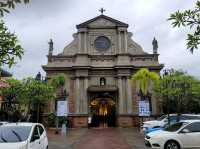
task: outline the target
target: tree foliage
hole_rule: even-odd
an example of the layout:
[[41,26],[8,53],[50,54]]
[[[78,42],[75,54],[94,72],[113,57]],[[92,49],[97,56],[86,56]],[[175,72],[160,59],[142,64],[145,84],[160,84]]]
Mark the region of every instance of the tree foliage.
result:
[[[26,112],[25,117],[28,117],[29,113],[30,115],[30,110],[34,111],[36,110],[39,114],[40,105],[44,104],[50,100],[56,99],[55,98],[57,88],[63,87],[65,83],[66,80],[64,74],[59,74],[55,76],[52,79],[47,82],[42,80],[37,80],[33,78],[26,78],[22,80],[17,80],[12,78],[7,80],[7,82],[9,85],[9,87],[5,88],[0,88],[0,95],[4,97],[5,101],[12,103],[20,103],[18,104],[22,107],[26,107],[25,110]],[[37,122],[38,120],[38,115],[37,113]],[[7,111],[5,112],[10,112],[8,111]]]
[[159,80],[159,76],[158,74],[154,72],[150,72],[147,68],[143,68],[141,69],[134,74],[132,75],[131,80],[134,82],[139,81],[139,85],[143,95],[147,95],[148,89],[149,86],[152,81],[154,82],[158,80]]
[[30,0],[4,0],[0,1],[0,16],[4,16],[5,13],[9,13],[10,11],[10,9],[14,9],[16,5],[17,4],[21,3],[25,3],[25,4],[29,3]]
[[54,95],[54,91],[53,86],[52,87],[49,83],[45,83],[41,81],[36,80],[32,78],[27,78],[22,81],[22,83],[24,87],[24,94],[26,98],[23,99],[25,99],[24,102],[29,103],[44,103],[45,101],[53,99]]
[[200,1],[198,0],[194,9],[182,11],[182,12],[178,10],[178,11],[170,15],[170,18],[168,20],[172,21],[173,28],[174,27],[189,27],[191,31],[192,32],[187,35],[187,47],[193,54],[194,49],[198,49],[200,42]]
[[183,112],[197,112],[198,109],[195,109],[191,107],[191,104],[195,103],[199,105],[197,106],[200,107],[200,81],[194,77],[187,74],[183,72],[179,71],[175,71],[172,73],[164,77],[155,83],[154,88],[153,87],[155,97],[161,100],[162,103],[164,108],[166,109],[168,105],[169,111],[170,112],[178,112],[176,113]]
[[5,81],[7,82],[9,87],[1,88],[0,92],[2,96],[3,94],[4,98],[12,100],[17,101],[21,100],[24,96],[23,93],[23,86],[21,81],[11,78]]
[[61,73],[59,74],[58,74],[50,79],[49,83],[55,88],[58,88],[64,86],[67,78],[66,79],[66,75],[62,73]]
[[21,81],[11,78],[12,79],[8,79],[7,82],[9,85],[9,87],[7,88],[1,88],[1,94],[6,98],[12,96],[13,98],[12,100],[23,103],[29,103],[44,102],[44,101],[52,99],[54,97],[54,93],[53,86],[52,86],[48,83],[44,83],[40,81],[38,81],[32,78],[27,78]]
[[19,43],[17,37],[14,33],[11,33],[5,25],[3,21],[0,21],[0,66],[4,65],[8,65],[10,67],[14,64],[15,64],[17,59],[21,59],[23,54],[24,54],[24,50]]

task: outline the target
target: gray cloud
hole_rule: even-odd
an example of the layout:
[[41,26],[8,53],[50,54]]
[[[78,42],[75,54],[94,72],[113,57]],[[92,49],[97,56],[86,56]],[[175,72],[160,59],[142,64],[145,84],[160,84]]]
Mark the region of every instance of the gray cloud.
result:
[[129,24],[129,31],[133,32],[133,39],[139,43],[147,52],[152,52],[152,48],[151,41],[155,35],[159,42],[160,62],[165,64],[168,67],[173,67],[179,69],[183,69],[200,78],[200,67],[198,67],[200,61],[199,57],[200,55],[200,51],[196,51],[193,55],[186,50],[185,41],[187,30],[173,29],[167,19],[171,13],[179,9],[184,10],[182,9],[192,8],[196,0],[176,0],[172,1],[154,0],[87,0],[33,0],[29,5],[20,5],[3,19],[11,31],[15,31],[19,38],[21,43],[26,51],[22,60],[14,67],[10,70],[16,78],[21,78],[29,76],[34,76],[38,71],[42,71],[41,66],[47,62],[46,55],[48,51],[48,40],[53,37],[55,44],[55,54],[61,52],[66,44],[68,44],[72,39],[72,35],[76,30],[75,25],[99,15],[98,11],[100,7],[104,7],[107,10],[105,14],[109,16]]

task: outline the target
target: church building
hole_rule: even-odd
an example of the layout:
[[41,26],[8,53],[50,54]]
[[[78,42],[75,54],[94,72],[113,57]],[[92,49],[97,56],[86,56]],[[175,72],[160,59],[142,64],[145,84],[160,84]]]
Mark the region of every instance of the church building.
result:
[[[157,72],[159,74],[163,66],[158,60],[157,45],[155,45],[156,40],[154,39],[154,46],[151,54],[145,52],[139,44],[135,42],[131,32],[128,31],[128,24],[122,22],[114,19],[103,14],[102,10],[102,14],[94,18],[80,24],[76,26],[77,32],[73,34],[73,41],[64,47],[63,52],[53,56],[53,43],[51,39],[49,45],[48,63],[43,66],[48,78],[50,78],[59,73],[65,73],[68,79],[65,86],[68,95],[67,98],[68,102],[69,112],[68,116],[73,127],[88,127],[88,117],[90,117],[92,126],[97,127],[102,124],[108,126],[120,126],[125,127],[134,126],[138,117],[139,111],[139,102],[141,99],[139,93],[139,84],[131,82],[130,79],[133,74],[141,68],[147,68],[151,71]],[[152,97],[149,101],[151,115],[158,114],[159,110],[157,101]],[[51,104],[50,111],[55,110],[55,104]]]

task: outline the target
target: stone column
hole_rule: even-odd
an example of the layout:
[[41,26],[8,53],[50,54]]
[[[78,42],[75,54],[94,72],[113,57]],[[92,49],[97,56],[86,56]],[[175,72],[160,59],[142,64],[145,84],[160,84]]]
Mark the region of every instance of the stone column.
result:
[[130,82],[129,78],[128,76],[126,80],[127,92],[127,112],[128,114],[132,114],[133,109],[132,108],[132,95],[131,84],[131,80]]
[[88,112],[88,97],[87,93],[88,85],[88,78],[86,78],[88,77],[84,78],[84,96],[83,94],[84,98],[84,100],[83,103],[84,101],[83,106],[83,113],[87,114]]
[[79,32],[78,35],[78,53],[81,53],[81,48],[82,50],[81,44],[82,40],[81,42],[81,32]]
[[119,94],[119,98],[118,102],[119,106],[118,105],[119,109],[119,114],[123,114],[124,112],[123,99],[122,85],[122,78],[120,77],[118,77],[118,82]]
[[84,53],[87,53],[87,32],[85,30],[84,35]]
[[75,104],[76,102],[75,108],[76,114],[79,114],[80,112],[80,80],[77,76],[76,81],[76,89],[75,87],[76,93],[76,101]]
[[128,51],[128,46],[127,43],[128,45],[127,36],[127,31],[124,31],[124,43],[125,53],[129,52]]
[[121,49],[122,51],[121,46],[121,33],[122,32],[118,31],[118,53],[121,53]]

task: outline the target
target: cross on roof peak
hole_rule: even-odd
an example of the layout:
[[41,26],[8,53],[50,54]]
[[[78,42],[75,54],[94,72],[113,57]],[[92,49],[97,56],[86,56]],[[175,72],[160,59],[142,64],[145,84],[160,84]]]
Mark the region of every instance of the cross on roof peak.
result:
[[101,15],[103,15],[103,14],[106,10],[103,8],[102,7],[99,11],[101,12]]

